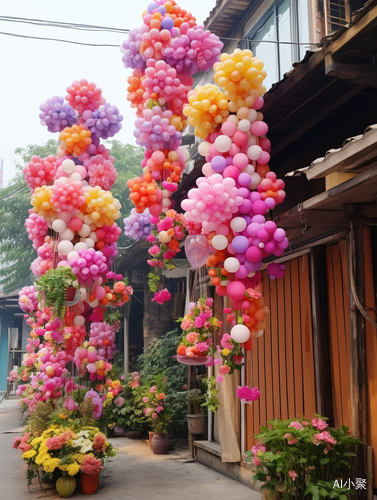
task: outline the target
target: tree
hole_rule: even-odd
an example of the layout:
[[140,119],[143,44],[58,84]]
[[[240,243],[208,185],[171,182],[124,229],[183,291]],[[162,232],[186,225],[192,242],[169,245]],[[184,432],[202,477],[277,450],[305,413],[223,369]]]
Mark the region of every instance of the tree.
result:
[[[25,148],[16,148],[15,155],[16,174],[9,186],[0,191],[0,284],[4,284],[4,291],[6,292],[16,287],[22,287],[31,275],[30,266],[32,262],[37,256],[30,241],[24,224],[29,215],[28,211],[31,207],[30,200],[30,190],[24,179],[22,168],[35,155],[43,158],[56,153],[59,145],[58,141],[52,139],[43,145],[29,145]],[[110,140],[106,144],[115,160],[115,167],[119,174],[116,182],[112,190],[114,197],[118,199],[122,206],[122,217],[116,222],[122,229],[122,234],[118,242],[118,246],[128,246],[133,242],[123,234],[123,218],[128,216],[133,206],[129,198],[129,189],[126,181],[142,174],[141,162],[144,157],[142,149],[128,144],[124,144],[115,140]]]

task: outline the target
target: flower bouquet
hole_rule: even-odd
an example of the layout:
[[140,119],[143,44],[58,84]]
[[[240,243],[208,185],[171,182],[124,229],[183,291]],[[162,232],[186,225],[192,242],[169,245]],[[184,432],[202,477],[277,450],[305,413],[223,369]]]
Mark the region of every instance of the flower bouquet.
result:
[[104,306],[117,307],[121,307],[128,302],[130,297],[133,293],[133,290],[131,286],[129,286],[128,281],[122,274],[116,274],[113,272],[108,272],[106,275],[106,280],[103,281],[102,286],[106,293],[103,298],[99,301],[100,305]]
[[360,440],[350,436],[348,427],[342,426],[338,429],[330,428],[323,417],[317,415],[311,421],[307,419],[291,419],[283,421],[278,419],[268,422],[271,427],[261,427],[262,432],[255,437],[258,441],[246,455],[245,461],[250,463],[256,473],[252,481],[262,481],[261,491],[269,490],[272,497],[277,492],[282,492],[283,500],[302,500],[332,498],[346,499],[346,494],[353,494],[352,490],[339,486],[337,479],[349,477],[352,466],[349,458],[355,455],[354,450],[356,445],[363,444]]
[[180,318],[177,322],[181,322],[181,327],[185,334],[180,343],[177,349],[177,360],[184,364],[206,364],[208,360],[207,356],[210,352],[213,341],[213,334],[222,326],[222,322],[213,316],[212,305],[213,307],[213,299],[209,298],[201,298],[195,303],[190,303],[189,311],[184,318]]

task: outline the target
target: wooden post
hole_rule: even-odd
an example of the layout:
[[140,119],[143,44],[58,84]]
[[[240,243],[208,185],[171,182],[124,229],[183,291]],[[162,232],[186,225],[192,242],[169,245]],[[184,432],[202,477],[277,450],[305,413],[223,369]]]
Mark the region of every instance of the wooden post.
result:
[[326,256],[324,246],[319,246],[311,248],[310,261],[311,301],[312,307],[312,323],[314,358],[315,379],[316,393],[316,405],[317,413],[328,418],[330,427],[334,425],[334,416],[332,391],[328,389],[332,386],[331,359],[329,337],[329,324],[327,302],[328,304],[327,291]]
[[[357,308],[351,288],[353,286],[352,277],[354,277],[355,291],[359,300],[363,305],[365,302],[365,281],[364,258],[364,225],[361,219],[355,218],[353,221],[353,230],[350,235],[348,247],[349,280],[350,298],[350,320],[351,342],[350,350],[351,356],[351,416],[352,434],[363,439],[364,443],[367,443],[368,417],[367,384],[366,357],[366,330],[365,319]],[[366,461],[366,446],[358,446],[357,451],[355,477],[365,479]],[[356,490],[356,498],[362,500],[366,500],[366,490]]]
[[[188,391],[189,391],[196,388],[197,384],[196,383],[196,369],[195,365],[188,365]],[[193,443],[196,438],[193,434],[189,433],[189,447],[192,458],[194,458],[194,448]],[[188,414],[193,414],[194,410],[193,405],[190,401],[188,404]]]

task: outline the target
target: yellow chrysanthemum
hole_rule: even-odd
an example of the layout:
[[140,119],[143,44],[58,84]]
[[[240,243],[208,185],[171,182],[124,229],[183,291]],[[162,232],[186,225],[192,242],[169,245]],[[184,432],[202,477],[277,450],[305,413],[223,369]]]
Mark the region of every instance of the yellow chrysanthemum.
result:
[[226,357],[227,356],[230,354],[230,350],[226,348],[224,348],[221,352],[222,356]]
[[114,394],[112,392],[108,392],[107,394],[107,398],[112,399],[114,398]]
[[35,447],[33,446],[35,446],[43,440],[43,438],[41,437],[36,437],[38,438],[34,438],[31,442],[31,446]]
[[59,418],[63,419],[67,419],[68,417],[68,415],[64,413],[61,413],[59,416]]
[[60,458],[52,458],[43,462],[43,466],[44,470],[46,473],[50,473],[54,472],[55,468],[59,465],[60,461]]
[[85,455],[80,453],[76,453],[72,455],[72,458],[75,460],[80,464],[81,464],[83,460]]
[[51,456],[47,453],[43,453],[45,454],[39,454],[34,462],[38,465],[42,465],[46,460],[51,459]]
[[34,450],[30,450],[28,451],[24,453],[23,452],[22,458],[27,459],[31,458],[36,455],[36,451]]
[[70,476],[74,476],[78,473],[80,469],[80,465],[76,462],[72,463],[74,464],[69,464],[67,469],[68,473]]

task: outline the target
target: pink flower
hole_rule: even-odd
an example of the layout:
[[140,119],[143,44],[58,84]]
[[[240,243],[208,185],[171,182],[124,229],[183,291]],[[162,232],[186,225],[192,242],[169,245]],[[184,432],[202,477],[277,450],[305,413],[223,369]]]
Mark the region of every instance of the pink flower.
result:
[[222,364],[222,360],[220,358],[216,358],[215,360],[214,358],[214,365],[220,365]]
[[220,375],[219,374],[216,378],[216,382],[219,383],[223,382],[224,381],[224,377],[223,377]]
[[155,385],[151,387],[149,392],[151,393],[155,393],[157,390],[157,386]]
[[143,408],[143,413],[147,415],[152,412],[153,412],[153,409],[151,408],[145,408],[144,410]]
[[264,453],[266,450],[265,446],[264,445],[256,444],[258,445],[254,445],[251,449],[252,453],[255,455],[260,452]]
[[241,400],[245,400],[247,402],[253,401],[257,401],[261,394],[258,388],[250,388],[246,386],[239,386],[237,391],[237,395]]
[[148,253],[153,256],[154,255],[158,255],[160,252],[160,248],[156,245],[155,245],[150,248],[149,247]]
[[156,412],[158,413],[162,411],[163,411],[164,407],[163,409],[163,406],[160,405],[156,407]]
[[258,458],[254,456],[252,459],[252,461],[254,465],[254,466],[258,467],[259,466],[261,462],[260,462],[259,458]]
[[190,319],[186,318],[182,321],[181,326],[181,327],[183,330],[187,330],[189,329],[193,326],[193,322]]
[[123,397],[119,396],[114,400],[114,404],[118,407],[119,407],[119,408],[123,406],[125,402],[125,399]]
[[290,427],[294,428],[298,430],[302,430],[303,428],[303,427],[299,422],[295,421],[294,421],[290,423],[289,426]]
[[291,471],[289,471],[289,475],[292,480],[292,481],[296,481],[295,480],[297,476],[297,473],[293,470]]
[[187,342],[194,344],[197,340],[199,336],[199,334],[195,332],[191,332],[187,334],[186,337]]
[[153,413],[152,414],[152,419],[155,420],[158,418],[158,414],[155,412]]
[[302,421],[302,425],[307,426],[311,424],[307,421]]
[[173,227],[173,219],[170,217],[165,217],[164,219],[160,221],[157,225],[157,229],[159,232],[163,231],[167,231]]
[[143,401],[144,403],[148,403],[149,402],[149,398],[147,397],[143,397]]
[[148,242],[153,243],[155,240],[156,239],[154,235],[152,234],[147,237]]
[[234,347],[234,345],[228,341],[232,340],[231,339],[231,335],[227,334],[229,333],[224,333],[220,342],[222,347],[225,349],[229,349],[231,351]]
[[227,375],[230,371],[230,367],[225,365],[222,365],[219,370],[220,375]]
[[292,445],[296,444],[298,441],[298,439],[293,438],[293,437],[290,433],[286,433],[284,436],[285,439],[287,439],[287,444]]
[[318,429],[323,431],[324,430],[328,427],[328,424],[322,419],[317,417],[312,420],[312,424],[313,426],[318,428]]
[[205,342],[200,342],[196,344],[196,348],[202,353],[208,351],[208,344]]
[[207,298],[206,300],[206,304],[208,307],[212,307],[213,305],[213,299],[211,298]]
[[166,251],[163,256],[165,260],[170,260],[176,256],[176,253],[172,250],[170,249]]
[[318,442],[312,442],[318,446],[319,442],[320,441],[324,441],[327,443],[332,444],[336,444],[337,442],[337,440],[336,439],[332,437],[330,433],[326,431],[323,432],[318,434],[315,434],[314,436],[315,440],[318,440]]

